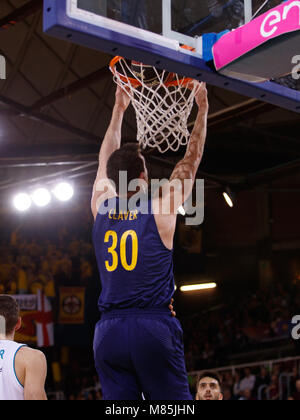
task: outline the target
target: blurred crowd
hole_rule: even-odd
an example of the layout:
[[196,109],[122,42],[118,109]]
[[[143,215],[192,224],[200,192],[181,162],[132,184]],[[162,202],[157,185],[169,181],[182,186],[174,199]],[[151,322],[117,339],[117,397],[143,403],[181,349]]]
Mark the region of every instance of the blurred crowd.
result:
[[299,363],[291,361],[286,363],[279,363],[272,366],[263,365],[259,367],[253,368],[248,367],[238,370],[233,373],[229,371],[221,374],[222,380],[222,390],[225,400],[300,400],[300,380]]
[[215,308],[195,315],[182,321],[185,338],[185,346],[187,367],[189,371],[209,369],[219,366],[227,366],[232,355],[264,349],[271,346],[275,347],[285,342],[291,342],[291,321],[294,315],[299,312],[300,302],[300,289],[296,285],[290,286],[284,286],[276,284],[267,290],[261,290],[251,295],[245,294],[226,297],[225,303]]
[[[224,399],[233,401],[240,400],[300,400],[300,360],[296,361],[292,360],[279,363],[266,362],[263,364],[252,367],[245,367],[238,369],[230,368],[226,371],[219,372],[221,380],[221,387]],[[72,373],[73,367],[65,378],[63,391],[61,393],[62,399],[71,400],[102,400],[101,386],[98,378],[94,370],[80,374],[78,370]],[[189,377],[191,393],[194,399],[196,394],[197,375],[195,374]],[[49,399],[59,399],[59,394],[54,393],[49,393]]]
[[86,241],[74,235],[65,228],[58,231],[58,239],[54,240],[44,239],[27,238],[20,234],[16,231],[12,233],[9,244],[0,244],[0,293],[11,294],[35,294],[39,288],[50,298],[55,298],[58,286],[75,286],[80,285],[85,286],[88,280],[93,276],[94,268],[94,256],[91,242]]
[[82,377],[78,376],[75,378],[70,375],[66,379],[64,389],[64,396],[66,400],[102,400],[102,396],[101,387],[98,377],[95,373],[90,375],[83,375]]

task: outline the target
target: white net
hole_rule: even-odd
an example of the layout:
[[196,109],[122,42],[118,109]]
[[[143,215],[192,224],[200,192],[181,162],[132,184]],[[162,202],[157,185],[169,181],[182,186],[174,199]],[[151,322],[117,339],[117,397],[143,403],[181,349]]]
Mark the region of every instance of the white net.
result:
[[176,74],[172,73],[139,63],[135,63],[134,67],[124,59],[120,57],[116,57],[113,61],[110,68],[114,75],[115,82],[130,95],[131,101],[136,113],[137,123],[137,139],[143,150],[147,147],[156,148],[163,154],[169,150],[177,151],[180,146],[188,144],[190,134],[187,127],[188,123],[188,119],[193,106],[195,94],[197,90],[197,85],[192,79],[182,78]]

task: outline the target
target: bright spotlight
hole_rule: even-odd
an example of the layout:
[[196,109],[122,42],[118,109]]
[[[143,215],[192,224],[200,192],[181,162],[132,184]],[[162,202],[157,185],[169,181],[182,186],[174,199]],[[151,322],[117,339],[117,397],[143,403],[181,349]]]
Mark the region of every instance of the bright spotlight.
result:
[[233,202],[231,198],[227,192],[223,192],[223,196],[225,200],[229,207],[233,208]]
[[217,284],[214,282],[209,282],[211,283],[206,283],[190,285],[181,286],[180,289],[182,292],[197,291],[202,290],[213,289],[217,287]]
[[32,203],[31,199],[29,195],[25,193],[21,193],[17,195],[16,195],[13,200],[13,204],[16,209],[21,212],[25,212],[26,211],[30,208]]
[[69,183],[65,182],[61,182],[54,188],[53,193],[58,200],[64,202],[69,200],[73,197],[74,193],[74,189],[73,188]]
[[229,207],[233,208],[235,199],[235,195],[228,186],[223,193],[223,196],[225,200]]
[[51,196],[48,190],[44,188],[39,188],[33,193],[32,198],[35,204],[39,207],[43,207],[47,206],[50,202],[51,200]]

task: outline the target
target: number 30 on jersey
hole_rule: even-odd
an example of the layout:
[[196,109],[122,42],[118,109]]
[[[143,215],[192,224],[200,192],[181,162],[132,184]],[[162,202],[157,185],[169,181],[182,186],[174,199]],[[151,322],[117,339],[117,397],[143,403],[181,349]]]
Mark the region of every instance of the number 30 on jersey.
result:
[[[104,240],[105,243],[113,243],[108,249],[108,251],[111,255],[111,262],[105,260],[105,266],[108,272],[112,272],[116,270],[120,261],[123,268],[127,271],[132,271],[136,268],[138,256],[138,240],[136,232],[132,230],[129,230],[123,233],[120,239],[120,250],[119,255],[116,250],[118,245],[118,234],[114,231],[111,230],[106,232]],[[132,243],[132,251],[131,262],[129,265],[126,253],[126,244],[129,237],[131,237]]]

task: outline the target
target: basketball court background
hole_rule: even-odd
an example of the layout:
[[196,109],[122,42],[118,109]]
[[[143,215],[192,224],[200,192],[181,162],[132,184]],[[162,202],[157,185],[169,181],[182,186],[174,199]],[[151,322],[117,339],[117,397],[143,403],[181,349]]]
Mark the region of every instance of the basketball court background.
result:
[[[13,266],[19,249],[25,241],[48,242],[63,244],[62,254],[67,254],[72,259],[68,244],[80,238],[89,243],[92,219],[89,213],[89,201],[96,171],[99,148],[109,122],[114,101],[115,85],[108,67],[112,55],[73,43],[71,38],[63,40],[44,34],[42,1],[24,1],[2,0],[0,14],[0,53],[6,60],[6,80],[0,80],[0,199],[2,265],[7,262]],[[180,319],[195,316],[203,311],[209,311],[234,293],[246,297],[279,284],[289,288],[298,286],[300,277],[300,230],[299,226],[300,160],[299,114],[216,86],[208,85],[210,108],[206,149],[197,177],[205,179],[205,223],[193,231],[188,231],[184,225],[184,217],[180,217],[176,240],[175,261],[177,291],[175,295],[176,309]],[[244,17],[241,2],[237,2],[221,12],[226,1],[200,1],[195,15],[192,1],[174,2],[174,8],[184,5],[184,12],[175,13],[174,31],[192,31],[194,25],[203,21],[203,32],[214,32],[234,28]],[[16,213],[11,204],[12,196],[19,191],[30,191],[38,185],[51,185],[62,178],[73,182],[75,193],[73,200],[63,204],[54,202],[46,209],[40,210],[33,207],[27,214]],[[57,327],[57,347],[55,351],[47,350],[52,361],[61,363],[62,371],[72,356],[72,345],[76,356],[76,325]],[[176,153],[168,153],[163,156],[154,150],[148,151],[146,158],[151,178],[167,178],[185,150],[181,149]],[[286,356],[297,357],[293,340],[287,338],[282,344],[282,351],[278,352],[278,346],[263,355],[239,356],[231,363],[244,364],[276,359]],[[179,291],[180,284],[212,278],[219,285],[216,291],[185,295]],[[86,293],[89,300],[87,330],[80,329],[81,345],[85,343],[87,350],[92,329],[89,325],[97,316],[92,308],[98,279],[94,277]],[[126,114],[123,126],[123,141],[134,141],[136,134],[136,124],[134,112],[131,108]],[[280,79],[280,85],[299,91],[299,82],[289,77]],[[222,194],[227,187],[234,195],[234,208],[228,208]],[[69,284],[68,276],[61,281],[60,286],[82,286],[82,277]],[[161,23],[158,15],[149,25],[159,32]],[[4,291],[7,284],[2,269],[0,282]],[[264,1],[254,2],[256,11]],[[275,7],[279,2],[271,2],[267,7]],[[193,112],[190,121],[191,127],[195,117]]]

